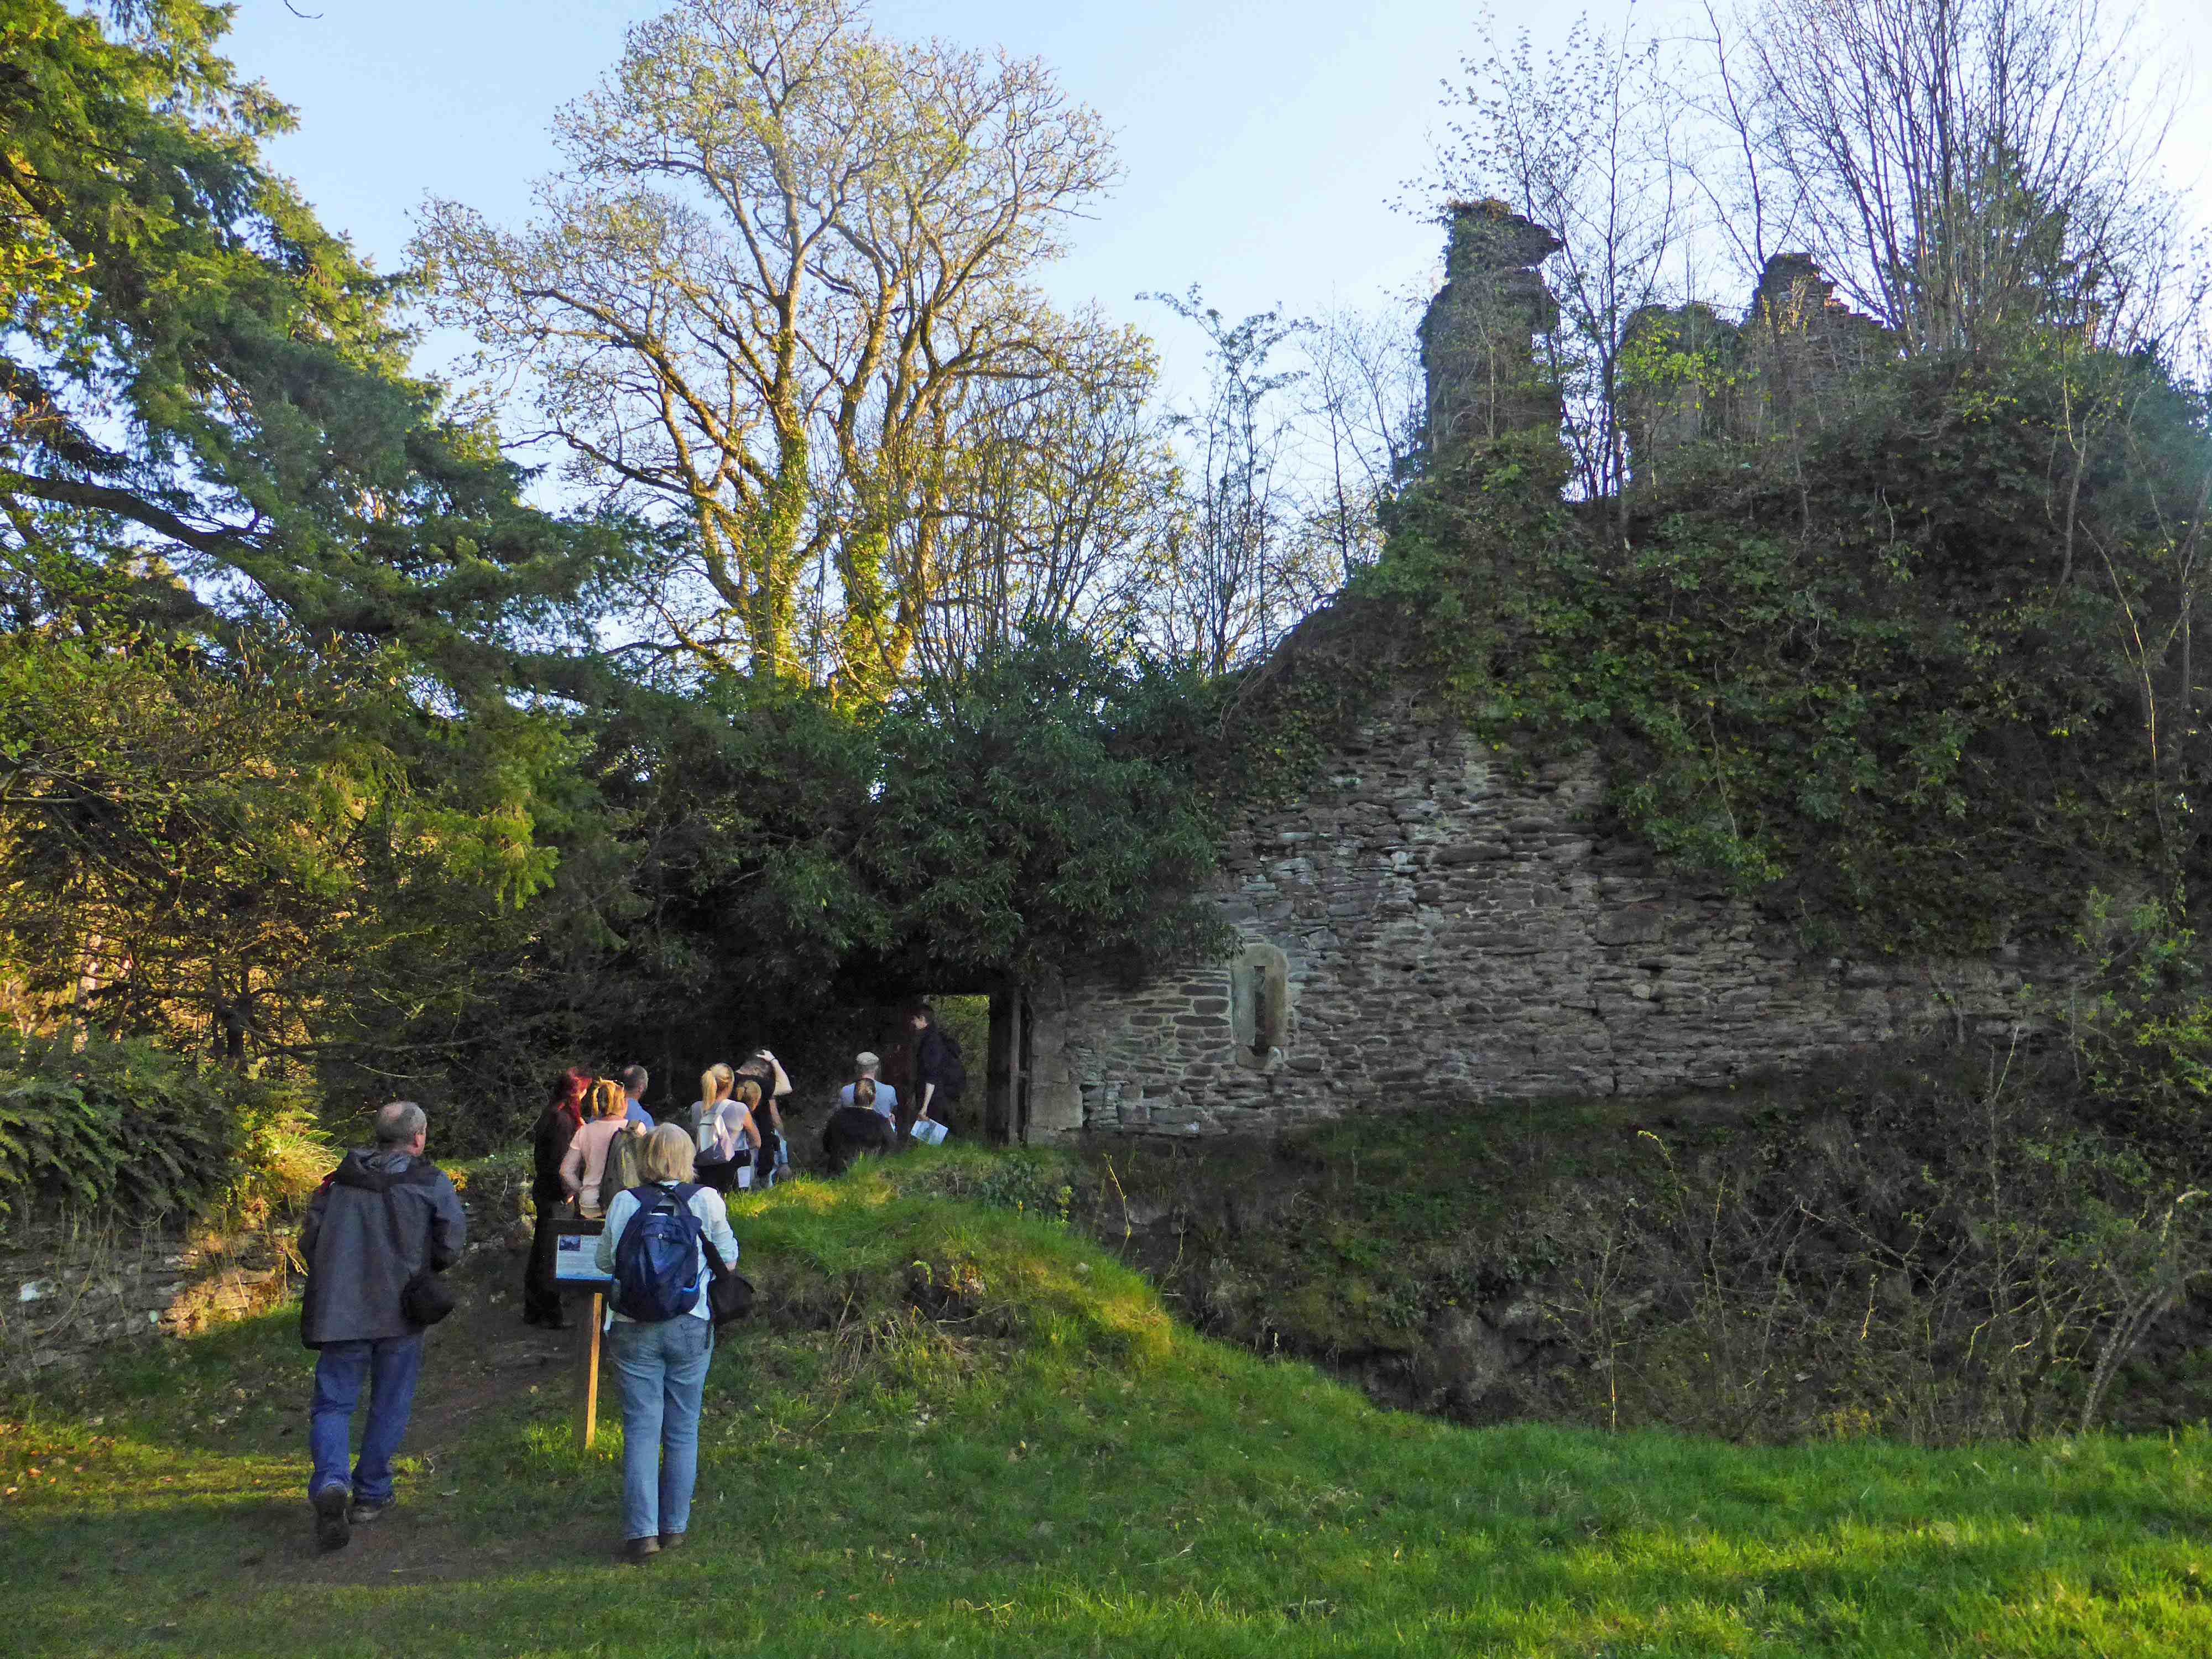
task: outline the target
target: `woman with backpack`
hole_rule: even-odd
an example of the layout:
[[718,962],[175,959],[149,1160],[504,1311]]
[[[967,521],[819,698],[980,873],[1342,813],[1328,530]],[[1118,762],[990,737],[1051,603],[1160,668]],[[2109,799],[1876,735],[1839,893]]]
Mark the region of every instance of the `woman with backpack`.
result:
[[623,1473],[624,1559],[637,1562],[684,1541],[696,1470],[699,1418],[714,1334],[708,1293],[708,1245],[732,1269],[739,1252],[720,1194],[692,1182],[694,1151],[691,1139],[680,1126],[667,1123],[653,1130],[645,1143],[642,1186],[612,1195],[596,1253],[599,1269],[611,1277],[610,1345],[621,1400],[624,1431]]
[[750,1168],[763,1140],[752,1114],[758,1103],[758,1086],[750,1078],[733,1082],[728,1068],[720,1063],[707,1075],[714,1081],[715,1103],[705,1107],[699,1132],[699,1148],[696,1156],[696,1176],[702,1183],[726,1194],[738,1182],[738,1170]]

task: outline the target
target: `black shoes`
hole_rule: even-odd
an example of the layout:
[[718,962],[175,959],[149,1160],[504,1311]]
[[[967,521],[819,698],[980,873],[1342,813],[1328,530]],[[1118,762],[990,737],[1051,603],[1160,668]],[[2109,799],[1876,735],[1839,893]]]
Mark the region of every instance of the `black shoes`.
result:
[[356,1526],[368,1525],[375,1522],[390,1509],[392,1502],[374,1504],[355,1501],[349,1507],[348,1516],[350,1524]]
[[631,1563],[641,1562],[661,1552],[662,1544],[656,1536],[645,1536],[627,1540],[623,1549],[623,1559]]
[[347,1486],[334,1483],[325,1486],[313,1495],[312,1501],[316,1517],[315,1535],[318,1547],[325,1553],[346,1547],[350,1537],[349,1511],[351,1492]]
[[687,1534],[681,1532],[659,1534],[657,1541],[660,1550],[666,1551],[679,1548],[685,1543]]

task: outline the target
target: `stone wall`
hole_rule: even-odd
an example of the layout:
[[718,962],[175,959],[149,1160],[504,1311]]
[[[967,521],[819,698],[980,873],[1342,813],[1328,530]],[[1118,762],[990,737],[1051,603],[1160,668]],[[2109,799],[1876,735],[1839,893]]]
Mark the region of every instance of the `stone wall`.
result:
[[1808,1067],[1856,1047],[1923,1030],[2000,1036],[2018,1024],[2029,969],[2010,954],[1915,963],[1809,957],[1745,902],[1662,872],[1641,845],[1604,839],[1592,828],[1601,787],[1595,760],[1584,757],[1522,777],[1453,726],[1402,705],[1373,721],[1336,758],[1328,784],[1291,808],[1255,813],[1224,851],[1223,911],[1246,940],[1280,950],[1288,996],[1277,1042],[1255,1053],[1247,1043],[1254,991],[1224,963],[1194,967],[1131,990],[1101,982],[1031,986],[1036,1055],[1029,1137],[1047,1141],[1079,1131],[1180,1134],[1266,1133],[1352,1110],[1496,1096],[1656,1095]]
[[188,1237],[161,1231],[129,1230],[114,1222],[82,1220],[13,1226],[0,1239],[0,1376],[19,1379],[54,1366],[77,1364],[98,1352],[199,1331],[273,1307],[290,1292],[285,1248],[295,1225],[277,1235],[258,1232]]
[[[295,1254],[301,1218],[281,1214],[262,1225],[235,1230],[133,1228],[98,1214],[68,1213],[13,1218],[0,1234],[0,1381],[21,1381],[54,1369],[77,1365],[107,1351],[194,1334],[273,1309],[299,1291],[303,1266]],[[526,1166],[516,1159],[456,1176],[469,1222],[469,1253],[527,1249],[532,1231]]]

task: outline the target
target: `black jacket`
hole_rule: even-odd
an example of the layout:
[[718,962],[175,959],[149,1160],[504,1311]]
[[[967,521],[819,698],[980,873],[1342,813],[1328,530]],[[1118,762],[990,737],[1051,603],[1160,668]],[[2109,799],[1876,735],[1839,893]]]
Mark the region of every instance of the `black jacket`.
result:
[[532,1198],[541,1210],[549,1206],[556,1207],[567,1201],[567,1195],[560,1169],[580,1126],[567,1112],[550,1107],[542,1114],[534,1128],[532,1139],[533,1161]]

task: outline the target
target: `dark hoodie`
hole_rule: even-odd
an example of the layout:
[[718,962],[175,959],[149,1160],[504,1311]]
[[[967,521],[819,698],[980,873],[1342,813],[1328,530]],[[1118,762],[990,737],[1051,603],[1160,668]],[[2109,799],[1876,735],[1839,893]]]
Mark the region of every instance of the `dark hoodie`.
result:
[[356,1149],[321,1186],[311,1204],[300,1244],[309,1273],[301,1314],[302,1341],[311,1349],[337,1340],[404,1337],[422,1328],[407,1322],[401,1311],[402,1291],[409,1279],[426,1264],[440,1270],[457,1261],[465,1243],[466,1218],[450,1180],[433,1164],[401,1151]]

